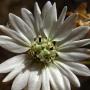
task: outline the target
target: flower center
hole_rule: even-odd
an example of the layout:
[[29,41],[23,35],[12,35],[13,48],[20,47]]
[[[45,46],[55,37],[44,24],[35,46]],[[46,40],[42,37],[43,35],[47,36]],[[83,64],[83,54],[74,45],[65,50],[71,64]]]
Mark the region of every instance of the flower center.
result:
[[37,39],[35,39],[33,43],[32,43],[28,52],[29,57],[34,61],[38,61],[39,62],[48,64],[54,61],[56,57],[56,51],[55,47],[56,49],[55,42],[52,42],[51,40],[44,38],[43,39],[40,35]]

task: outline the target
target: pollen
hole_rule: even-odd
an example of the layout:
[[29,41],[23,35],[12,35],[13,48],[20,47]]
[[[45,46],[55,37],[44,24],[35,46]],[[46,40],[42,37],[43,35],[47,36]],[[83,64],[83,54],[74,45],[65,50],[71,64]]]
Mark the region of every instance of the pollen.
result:
[[30,47],[30,48],[28,52],[28,56],[35,62],[36,61],[43,63],[50,64],[48,63],[53,63],[53,62],[55,59],[57,55],[56,54],[56,47],[55,42],[52,41],[46,38],[42,38],[40,35],[37,39],[34,39],[34,41]]

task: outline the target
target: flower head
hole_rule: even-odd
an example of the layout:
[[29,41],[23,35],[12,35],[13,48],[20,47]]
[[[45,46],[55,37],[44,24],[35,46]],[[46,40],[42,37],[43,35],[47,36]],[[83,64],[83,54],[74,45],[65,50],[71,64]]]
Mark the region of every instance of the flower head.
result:
[[4,35],[0,35],[0,46],[14,53],[18,53],[19,55],[13,57],[0,64],[0,73],[6,73],[10,72],[3,81],[4,82],[10,81],[14,78],[15,78],[14,82],[13,82],[11,90],[23,90],[26,86],[28,90],[52,90],[50,89],[57,90],[69,90],[71,89],[70,82],[74,85],[78,87],[80,87],[80,83],[78,79],[75,74],[81,75],[84,76],[90,76],[90,70],[85,65],[81,64],[80,65],[80,61],[90,57],[89,53],[90,51],[90,50],[82,47],[90,43],[90,39],[82,39],[85,35],[88,32],[89,28],[88,26],[84,26],[76,27],[76,29],[74,24],[77,17],[77,15],[73,14],[65,19],[66,12],[68,7],[64,7],[59,18],[57,19],[56,3],[52,4],[48,1],[44,6],[41,14],[41,11],[38,5],[38,3],[35,3],[34,12],[34,17],[31,12],[24,8],[22,8],[21,12],[23,20],[19,17],[15,15],[10,13],[9,15],[9,19],[12,26],[12,29],[2,25],[0,25],[0,30],[1,30],[6,34]]

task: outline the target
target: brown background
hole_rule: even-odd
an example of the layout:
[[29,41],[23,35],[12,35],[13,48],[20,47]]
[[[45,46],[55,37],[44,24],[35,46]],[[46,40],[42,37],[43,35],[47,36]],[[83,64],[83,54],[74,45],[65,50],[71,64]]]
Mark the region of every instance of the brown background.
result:
[[[8,22],[8,14],[12,12],[13,13],[19,16],[21,16],[20,11],[21,8],[24,7],[28,9],[33,12],[33,9],[35,0],[0,0],[0,24],[2,24],[6,25]],[[56,2],[57,6],[58,14],[59,15],[63,7],[66,5],[68,6],[68,10],[71,11],[75,10],[76,7],[82,2],[86,2],[88,3],[88,7],[87,9],[89,13],[90,9],[89,11],[90,7],[90,0],[53,0],[50,2],[54,3],[52,2]],[[81,83],[81,87],[79,88],[72,88],[72,90],[90,90],[90,77],[81,77],[77,76],[80,78]],[[2,62],[11,57],[15,55],[15,54],[9,52],[0,47],[0,62]],[[12,86],[12,81],[7,83],[2,83],[2,79],[8,74],[0,74],[0,90],[10,90],[11,84]],[[38,4],[39,3],[40,7],[41,9],[43,5],[44,5],[47,0],[37,0]]]

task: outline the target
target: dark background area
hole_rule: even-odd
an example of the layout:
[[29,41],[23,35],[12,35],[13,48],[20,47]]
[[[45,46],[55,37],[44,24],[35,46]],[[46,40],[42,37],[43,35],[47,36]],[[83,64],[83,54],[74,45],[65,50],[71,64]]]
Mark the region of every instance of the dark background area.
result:
[[[7,25],[8,21],[8,15],[9,13],[13,13],[21,17],[21,15],[20,11],[22,7],[24,7],[28,9],[32,12],[33,12],[34,4],[35,1],[37,1],[41,9],[43,6],[48,0],[6,0],[0,0],[0,24],[2,24]],[[58,17],[63,7],[66,5],[68,6],[68,11],[74,11],[80,3],[85,2],[87,2],[88,6],[87,11],[90,12],[90,0],[49,0],[50,1],[51,1],[53,5],[53,2],[56,2],[58,15]],[[73,87],[72,90],[90,90],[90,77],[80,77],[78,76],[80,80],[81,84],[81,86],[82,87],[78,88]],[[12,53],[7,51],[0,47],[0,63],[11,57],[15,55],[15,54]],[[0,74],[0,90],[10,90],[12,83],[12,81],[7,83],[2,83],[2,79],[8,74]]]

